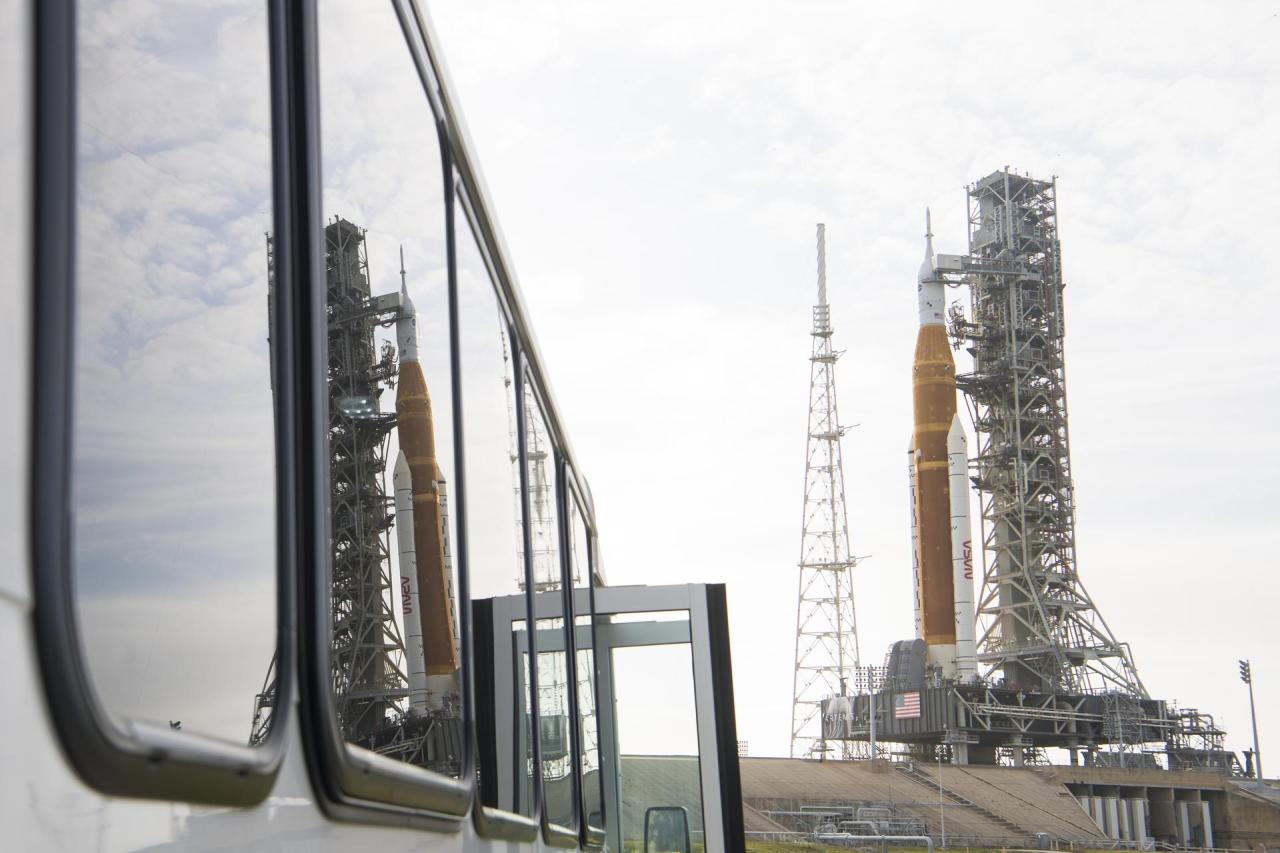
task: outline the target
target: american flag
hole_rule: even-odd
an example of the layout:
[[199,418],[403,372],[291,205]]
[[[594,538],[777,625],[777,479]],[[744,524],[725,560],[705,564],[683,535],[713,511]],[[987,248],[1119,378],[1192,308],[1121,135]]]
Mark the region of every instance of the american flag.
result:
[[919,719],[921,714],[920,692],[911,692],[894,695],[894,719]]

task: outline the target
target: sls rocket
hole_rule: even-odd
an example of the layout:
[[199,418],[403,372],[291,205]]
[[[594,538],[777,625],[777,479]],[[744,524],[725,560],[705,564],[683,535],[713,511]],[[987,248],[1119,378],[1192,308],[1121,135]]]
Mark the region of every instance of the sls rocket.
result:
[[939,668],[944,676],[970,682],[976,675],[972,545],[969,519],[966,442],[956,406],[957,391],[955,366],[944,325],[945,287],[934,266],[931,229],[927,227],[925,256],[917,281],[919,324],[912,372],[914,427],[909,447],[909,474],[913,508],[912,531],[915,578],[917,636],[927,644],[929,663]]
[[393,476],[396,499],[398,544],[410,684],[410,708],[415,711],[443,708],[446,696],[459,694],[459,657],[455,641],[452,590],[447,553],[442,500],[443,478],[437,460],[431,402],[419,358],[416,310],[402,281],[402,307],[395,324],[400,366],[396,401],[397,423],[400,450]]

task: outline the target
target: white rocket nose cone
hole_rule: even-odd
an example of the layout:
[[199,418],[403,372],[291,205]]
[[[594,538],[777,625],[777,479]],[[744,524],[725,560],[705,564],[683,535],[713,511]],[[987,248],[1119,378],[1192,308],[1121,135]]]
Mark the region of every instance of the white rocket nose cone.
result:
[[410,481],[411,473],[405,453],[401,450],[397,454],[393,469],[393,484],[396,489],[410,487]]
[[405,316],[416,316],[416,308],[410,296],[406,285],[402,285],[401,295],[402,303],[402,311]]
[[402,363],[415,362],[419,360],[418,351],[417,320],[416,309],[408,293],[407,288],[401,288],[402,303],[400,315],[396,321],[396,328],[397,344],[399,348],[399,358]]
[[918,282],[923,282],[928,281],[934,278],[933,254],[931,242],[931,238],[928,238],[926,244],[925,254],[918,273]]

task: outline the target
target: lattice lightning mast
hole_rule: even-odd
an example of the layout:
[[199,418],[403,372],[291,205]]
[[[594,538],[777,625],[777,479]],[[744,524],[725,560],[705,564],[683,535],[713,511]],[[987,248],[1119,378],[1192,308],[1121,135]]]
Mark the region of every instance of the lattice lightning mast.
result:
[[[824,224],[817,225],[818,301],[813,310],[811,373],[802,538],[800,558],[790,756],[807,757],[826,748],[821,733],[821,700],[845,694],[860,665],[851,572],[857,561],[850,552],[840,439],[847,430],[839,425],[834,367],[841,353],[832,348],[833,331],[827,294]],[[838,747],[841,758],[851,758],[856,744],[841,740]]]

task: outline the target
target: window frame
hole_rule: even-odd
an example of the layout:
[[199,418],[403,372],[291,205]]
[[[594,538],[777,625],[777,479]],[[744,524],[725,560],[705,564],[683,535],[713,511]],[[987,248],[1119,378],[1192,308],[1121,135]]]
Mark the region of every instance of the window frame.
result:
[[[33,359],[35,388],[31,406],[32,448],[30,479],[34,625],[40,665],[51,719],[71,765],[85,783],[104,794],[247,807],[261,802],[268,794],[282,765],[288,737],[288,713],[273,713],[270,729],[262,745],[252,747],[132,720],[124,728],[113,721],[94,690],[82,649],[72,575],[70,513],[76,283],[77,165],[77,4],[72,0],[48,0],[34,4],[35,101],[34,128]],[[286,708],[294,689],[294,582],[297,553],[297,497],[292,487],[298,460],[298,365],[291,345],[298,333],[297,292],[277,286],[272,334],[280,343],[275,364],[276,560],[275,644],[277,707]],[[292,23],[284,0],[266,0],[269,92],[273,229],[277,237],[277,282],[293,282],[298,259],[291,193],[296,166],[289,146],[294,79],[287,42]]]
[[329,461],[327,452],[328,392],[325,375],[327,335],[323,218],[323,180],[321,172],[318,43],[319,12],[314,3],[299,4],[300,73],[306,87],[304,108],[306,130],[296,142],[307,151],[306,241],[305,253],[310,265],[302,277],[309,300],[307,355],[312,368],[309,378],[309,472],[303,488],[312,516],[311,557],[301,565],[323,568],[302,572],[299,651],[303,701],[300,707],[309,771],[319,804],[330,817],[348,821],[425,828],[440,832],[458,832],[476,797],[475,766],[471,623],[466,550],[466,479],[462,455],[456,252],[452,147],[442,108],[440,84],[416,10],[405,0],[383,0],[392,7],[436,124],[444,208],[452,410],[455,473],[451,509],[457,527],[455,544],[464,732],[461,768],[457,779],[383,757],[343,741],[330,694],[330,607],[332,564],[328,538]]
[[[557,437],[559,454],[574,468],[572,445],[560,424],[559,412],[542,368],[535,337],[526,317],[518,284],[501,231],[490,213],[492,208],[484,182],[471,152],[474,150],[432,26],[419,0],[399,0],[407,5],[416,22],[416,28],[425,45],[425,55],[439,84],[442,124],[449,138],[448,153],[454,168],[453,195],[485,266],[511,343],[514,377],[521,377],[526,366],[541,390],[548,429]],[[473,817],[478,835],[488,839],[530,842],[541,836],[552,846],[573,846],[577,844],[558,833],[544,833],[541,802],[532,818],[485,805],[482,786],[477,784]],[[486,663],[492,659],[491,636],[482,650],[477,648],[465,555],[459,575],[464,666],[471,677],[479,651],[487,651]],[[477,746],[476,693],[477,678],[469,677],[465,682],[464,718],[466,746],[475,763],[480,764]],[[591,586],[587,605],[595,623],[595,534],[594,505],[588,488],[583,489],[592,538]],[[455,471],[464,484],[462,412],[455,411]],[[590,833],[589,837],[603,845],[604,833]],[[462,391],[455,385],[455,405],[461,406]],[[465,513],[465,502],[459,494],[454,502]],[[455,217],[451,222],[450,240],[456,239]],[[458,537],[467,535],[460,515]],[[526,602],[526,618],[534,609]],[[596,679],[597,706],[599,702],[599,683]],[[520,458],[522,477],[526,462]]]
[[[561,450],[562,442],[553,422],[547,415],[549,407],[545,393],[522,356],[518,364],[523,381],[517,382],[517,410],[521,472],[522,512],[524,522],[522,532],[525,557],[526,605],[533,617],[526,622],[529,639],[529,688],[531,692],[532,734],[535,774],[534,814],[538,816],[544,842],[553,847],[577,848],[579,837],[580,804],[577,778],[581,757],[577,734],[576,689],[567,690],[569,715],[574,721],[570,735],[571,765],[574,769],[572,785],[573,795],[572,825],[553,823],[548,813],[543,772],[541,725],[541,709],[538,699],[538,622],[545,618],[560,618],[564,624],[563,630],[566,660],[566,676],[576,688],[574,658],[577,646],[573,641],[573,616],[565,506],[565,472],[569,466]],[[555,532],[560,583],[560,617],[538,614],[536,585],[534,577],[531,520],[531,495],[528,481],[527,426],[530,413],[522,401],[532,396],[551,448],[551,465],[556,479],[553,498],[556,515]],[[531,396],[524,393],[526,383],[531,391]]]
[[[369,754],[341,741],[329,696],[328,642],[327,393],[323,371],[326,341],[322,196],[319,149],[318,20],[317,4],[267,0],[272,163],[272,199],[277,289],[272,335],[276,340],[277,584],[276,703],[269,734],[261,746],[235,745],[193,733],[113,724],[94,693],[80,649],[70,573],[69,502],[75,276],[76,0],[44,0],[34,5],[34,190],[32,194],[33,380],[43,392],[32,395],[30,485],[34,624],[40,663],[51,718],[72,765],[85,782],[104,794],[230,806],[256,806],[269,795],[283,762],[296,708],[306,768],[319,806],[332,819],[456,832],[470,814],[481,837],[573,847],[591,835],[582,817],[580,787],[574,801],[579,830],[548,824],[542,799],[540,737],[537,742],[534,815],[526,817],[481,805],[476,782],[475,647],[470,589],[457,292],[457,212],[460,208],[486,267],[509,335],[517,377],[532,376],[555,447],[557,471],[572,471],[572,453],[562,431],[510,265],[428,22],[417,0],[390,0],[437,123],[445,205],[455,466],[454,501],[464,734],[463,771],[457,780]],[[575,478],[557,483],[558,528],[567,523],[563,496],[572,488],[589,533],[589,609],[594,620],[596,538],[592,503]],[[568,553],[559,530],[567,613],[575,614]],[[527,613],[532,613],[531,559],[526,548]],[[572,735],[574,767],[580,769],[581,750],[576,724]],[[522,478],[525,464],[522,415],[519,438]],[[572,715],[578,717],[576,691],[570,691]]]
[[[592,677],[592,690],[597,729],[597,776],[602,818],[607,824],[608,816],[605,808],[599,737],[600,691],[599,667],[595,664],[597,646],[595,608],[595,534],[594,511],[588,498],[589,490],[579,485],[579,478],[566,459],[564,466],[565,497],[563,514],[565,518],[565,541],[571,543],[566,552],[566,583],[572,652],[571,678],[576,686],[578,679],[577,616],[588,615],[591,620],[589,627],[593,668]],[[587,849],[603,848],[607,836],[605,830],[591,825],[585,809],[585,791],[583,786],[582,761],[585,755],[581,742],[581,728],[582,718],[577,689],[572,691],[571,712],[575,720],[573,735],[577,760],[576,804],[580,844]],[[577,546],[569,510],[572,504],[582,525],[587,548],[579,568],[587,570],[584,613],[577,606],[579,595],[573,581],[570,549]]]
[[[499,764],[482,760],[478,720],[478,684],[474,672],[477,660],[492,661],[492,636],[485,636],[477,647],[475,625],[492,623],[486,619],[476,620],[470,586],[470,558],[468,542],[465,458],[465,394],[461,366],[461,330],[458,318],[457,265],[457,239],[471,239],[482,262],[511,351],[513,403],[517,406],[516,417],[518,463],[521,471],[522,528],[524,523],[525,490],[523,484],[525,459],[522,416],[524,348],[515,323],[507,294],[500,285],[491,248],[483,239],[476,208],[456,158],[456,126],[442,122],[442,129],[449,134],[449,146],[445,148],[450,162],[448,230],[451,304],[452,345],[454,349],[454,420],[455,484],[453,507],[457,519],[460,632],[464,673],[464,740],[473,779],[477,768],[489,767],[494,774]],[[486,788],[482,779],[474,784],[473,822],[478,834],[484,838],[529,843],[538,837],[541,825],[536,812],[525,815],[485,804]],[[531,588],[531,561],[526,559],[522,567],[527,593]],[[525,594],[524,616],[528,621],[531,599]],[[457,212],[462,212],[462,226],[458,224]]]

